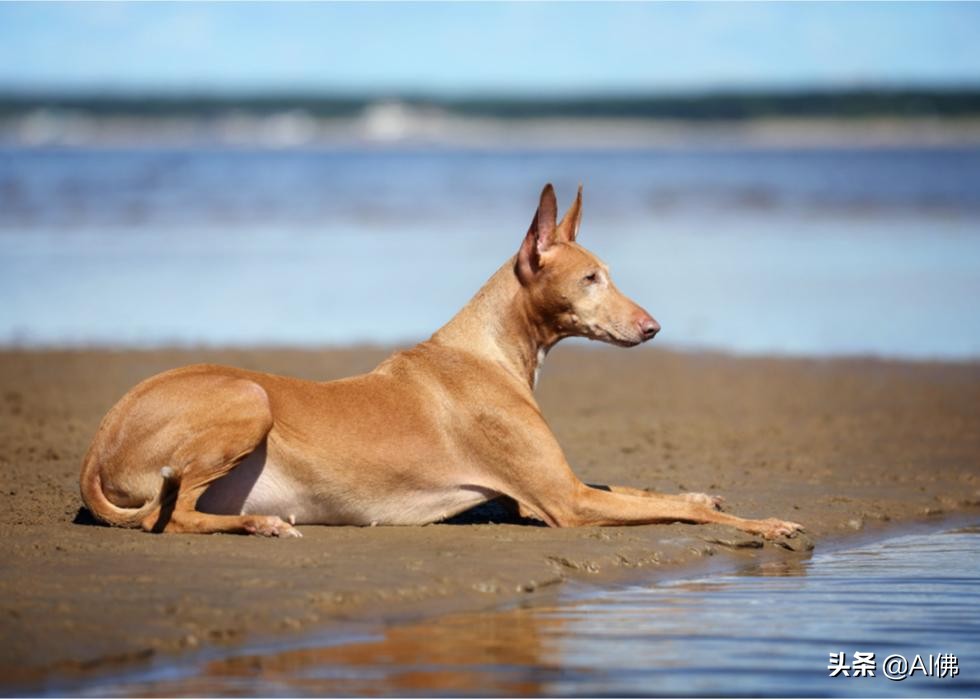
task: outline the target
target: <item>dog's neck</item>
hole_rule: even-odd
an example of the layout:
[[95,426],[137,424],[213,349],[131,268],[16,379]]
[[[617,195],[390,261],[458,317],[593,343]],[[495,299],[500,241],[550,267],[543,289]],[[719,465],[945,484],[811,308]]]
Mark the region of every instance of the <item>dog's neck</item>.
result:
[[547,352],[562,336],[557,333],[535,312],[514,271],[515,258],[505,263],[455,316],[432,336],[432,341],[486,357],[499,363],[527,383],[530,389],[534,389],[541,364]]

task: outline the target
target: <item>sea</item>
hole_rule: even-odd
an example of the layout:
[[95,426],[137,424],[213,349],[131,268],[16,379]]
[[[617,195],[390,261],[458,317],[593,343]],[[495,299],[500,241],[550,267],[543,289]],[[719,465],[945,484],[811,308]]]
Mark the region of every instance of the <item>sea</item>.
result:
[[616,284],[657,318],[663,327],[655,346],[755,355],[860,356],[964,361],[980,358],[980,147],[912,147],[523,148],[397,147],[79,147],[7,145],[0,149],[0,347],[329,346],[360,344],[402,345],[424,339],[454,314],[495,270],[519,248],[544,183],[554,182],[561,208],[570,203],[579,184],[584,186],[584,215],[579,241],[609,264]]

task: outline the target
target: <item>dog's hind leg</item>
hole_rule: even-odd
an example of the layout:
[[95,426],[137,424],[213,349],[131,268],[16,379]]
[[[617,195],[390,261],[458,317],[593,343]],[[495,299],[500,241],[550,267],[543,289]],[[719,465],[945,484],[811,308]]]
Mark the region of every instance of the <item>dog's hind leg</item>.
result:
[[302,536],[292,525],[275,516],[249,515],[220,515],[196,511],[197,501],[210,484],[228,473],[265,440],[272,425],[272,416],[266,392],[257,384],[244,380],[222,388],[222,395],[216,397],[215,404],[222,406],[219,414],[209,415],[202,425],[174,451],[172,465],[164,469],[164,489],[159,507],[143,519],[142,527],[145,531],[175,533],[237,533],[287,537]]
[[[189,489],[182,494],[179,477],[168,467],[163,470],[164,483],[160,507],[145,518],[142,524],[144,530],[156,533],[231,533],[286,537],[302,537],[298,530],[277,516],[245,515],[222,515],[199,512],[194,509],[196,499],[206,486],[196,489],[197,496],[191,495],[196,490]],[[208,471],[219,477],[234,467],[234,463],[227,467]]]

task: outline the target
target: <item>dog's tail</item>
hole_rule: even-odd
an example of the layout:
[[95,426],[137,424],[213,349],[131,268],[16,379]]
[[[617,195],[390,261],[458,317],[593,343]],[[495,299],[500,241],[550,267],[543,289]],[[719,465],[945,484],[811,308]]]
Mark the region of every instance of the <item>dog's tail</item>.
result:
[[175,498],[180,485],[180,477],[176,470],[168,466],[161,469],[162,483],[161,488],[155,496],[138,508],[128,508],[115,505],[106,497],[103,490],[97,461],[90,452],[86,459],[82,471],[80,482],[81,497],[85,505],[95,518],[107,524],[123,527],[134,528],[140,527],[144,520],[163,504]]

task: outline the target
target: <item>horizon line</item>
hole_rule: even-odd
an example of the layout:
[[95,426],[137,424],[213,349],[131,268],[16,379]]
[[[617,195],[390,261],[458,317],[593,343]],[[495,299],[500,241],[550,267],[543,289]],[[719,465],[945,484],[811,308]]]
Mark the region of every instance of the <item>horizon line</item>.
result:
[[336,86],[308,87],[223,87],[202,85],[186,86],[148,86],[142,87],[117,85],[57,86],[34,86],[0,83],[0,98],[43,98],[132,99],[141,98],[164,99],[206,99],[214,101],[233,99],[315,99],[432,101],[445,103],[494,100],[529,102],[630,100],[693,99],[726,97],[785,96],[916,93],[927,94],[967,94],[980,93],[980,79],[973,81],[925,82],[919,81],[789,85],[760,83],[749,85],[678,88],[624,88],[575,90],[483,89],[467,91],[401,88],[371,88],[359,89]]

